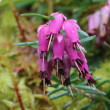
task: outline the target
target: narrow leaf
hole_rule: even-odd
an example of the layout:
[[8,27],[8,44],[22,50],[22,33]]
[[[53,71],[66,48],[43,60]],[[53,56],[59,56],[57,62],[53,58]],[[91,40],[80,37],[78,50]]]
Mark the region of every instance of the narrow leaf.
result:
[[78,30],[78,35],[80,40],[84,38],[86,38],[90,36],[85,32],[82,30]]
[[62,107],[64,109],[71,105],[72,103],[72,101],[69,102]]
[[51,95],[63,89],[63,86],[59,87],[52,91],[47,94],[47,96]]
[[56,99],[68,94],[68,91],[64,91],[66,92],[63,92],[59,94],[53,96],[49,98],[51,100]]
[[92,87],[80,85],[76,85],[75,88],[86,90],[91,90],[91,87],[93,91],[94,90],[96,89]]
[[95,94],[99,95],[97,94],[100,93],[98,94],[105,95],[107,94],[104,92],[98,91],[98,93],[97,92],[96,90],[87,90],[83,92],[88,93]]
[[34,16],[42,18],[49,20],[51,19],[55,19],[55,17],[53,16],[49,16],[51,17],[40,14],[34,13],[23,13],[25,14],[21,14],[21,16]]
[[97,88],[110,81],[110,79],[106,80],[105,80],[96,85]]
[[38,41],[34,41],[32,42],[24,42],[18,43],[14,43],[14,45],[19,46],[29,46],[34,45],[38,45],[40,43]]
[[84,43],[92,40],[97,36],[93,35],[95,36],[91,36],[80,40],[82,44],[83,43]]

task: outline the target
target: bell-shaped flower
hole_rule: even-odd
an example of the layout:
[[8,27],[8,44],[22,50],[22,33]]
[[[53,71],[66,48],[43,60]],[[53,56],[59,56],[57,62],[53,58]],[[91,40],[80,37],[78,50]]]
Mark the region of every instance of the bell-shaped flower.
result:
[[[38,55],[39,63],[39,70],[40,76],[42,79],[46,78],[46,72],[48,64],[47,59],[45,59],[41,58],[41,51],[39,47],[38,51]],[[44,61],[43,62],[43,60],[44,60]]]
[[65,51],[63,58],[64,68],[65,76],[64,74],[65,78],[69,78],[70,76],[71,65],[71,61],[69,57]]
[[48,62],[47,73],[47,77],[50,82],[51,79],[51,75],[53,68],[53,59],[52,59]]
[[68,55],[72,61],[75,61],[78,57],[77,50],[73,50],[73,45],[71,41],[67,38],[65,38],[65,50]]
[[59,58],[58,59],[62,60],[62,59],[64,52],[64,39],[62,34],[58,34],[53,42],[53,59]]
[[39,46],[40,50],[43,51],[47,51],[49,41],[47,40],[47,36],[51,35],[50,34],[50,27],[48,25],[44,24],[45,25],[42,25],[39,27],[37,32],[38,32]]
[[64,21],[62,28],[65,30],[67,36],[72,43],[79,42],[78,33],[76,23],[72,20],[68,20]]
[[108,5],[104,5],[106,6],[102,7],[101,11],[101,15],[103,23],[103,24],[107,24],[109,20],[110,12],[110,7]]
[[94,84],[96,82],[92,77],[90,74],[86,74],[86,77],[89,84]]
[[54,34],[58,34],[60,31],[62,27],[63,23],[63,21],[67,19],[62,13],[57,12],[53,13],[50,15],[55,17],[55,19],[52,19],[49,21],[51,33]]

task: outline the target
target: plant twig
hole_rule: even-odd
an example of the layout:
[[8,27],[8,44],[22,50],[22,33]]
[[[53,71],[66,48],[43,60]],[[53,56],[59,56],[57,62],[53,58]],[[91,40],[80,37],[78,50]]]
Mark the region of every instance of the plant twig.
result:
[[12,11],[14,16],[19,29],[21,35],[24,41],[27,41],[26,37],[21,26],[17,13],[12,1],[13,0],[8,0],[8,2]]
[[25,110],[22,100],[18,86],[16,80],[15,76],[13,74],[12,68],[11,68],[9,63],[8,62],[6,58],[1,55],[0,54],[0,59],[4,61],[5,64],[8,69],[12,79],[14,86],[17,96],[21,109],[21,110]]

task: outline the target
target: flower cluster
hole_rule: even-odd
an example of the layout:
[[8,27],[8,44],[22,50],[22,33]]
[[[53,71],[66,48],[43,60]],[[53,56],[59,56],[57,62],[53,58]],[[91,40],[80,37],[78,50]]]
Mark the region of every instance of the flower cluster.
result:
[[88,19],[88,23],[89,33],[90,35],[94,35],[95,33],[96,37],[96,40],[97,46],[101,46],[101,44],[105,41],[110,38],[110,0],[108,0],[107,4],[104,6],[98,11],[97,11],[89,16]]
[[[61,83],[67,86],[71,84],[70,79],[70,71],[71,67],[73,67],[77,69],[79,73],[79,76],[82,76],[83,79],[88,81],[88,84],[94,84],[95,80],[92,77],[89,72],[89,67],[88,69],[87,61],[83,52],[81,50],[85,48],[82,46],[78,36],[78,29],[80,29],[79,25],[77,24],[76,20],[71,19],[67,19],[62,13],[56,12],[51,15],[55,17],[55,19],[50,19],[46,24],[42,25],[39,27],[37,33],[38,31],[39,46],[38,52],[39,62],[40,67],[39,74],[42,80],[41,83],[41,85],[45,86],[46,83],[47,85],[51,84],[51,74],[54,68],[56,71],[56,75],[59,80],[60,78]],[[53,53],[51,58],[50,61],[47,61],[47,56],[49,52],[50,44],[52,44],[52,47]],[[62,29],[65,31],[66,35],[64,35],[61,33],[61,29]]]

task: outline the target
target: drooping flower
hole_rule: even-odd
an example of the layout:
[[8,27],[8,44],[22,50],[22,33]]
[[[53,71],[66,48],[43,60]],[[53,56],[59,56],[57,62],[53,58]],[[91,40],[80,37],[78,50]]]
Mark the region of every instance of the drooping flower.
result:
[[60,72],[61,73],[62,73],[63,65],[62,58],[63,60],[64,48],[64,39],[62,34],[57,34],[57,35],[53,42],[53,55],[54,63],[54,67],[57,71],[57,78]]
[[54,13],[52,13],[51,16],[55,16],[55,19],[51,19],[49,22],[50,26],[50,30],[52,34],[56,34],[55,35],[59,33],[62,27],[63,23],[63,21],[67,19],[62,13],[56,12]]
[[64,76],[65,78],[64,85],[68,85],[67,86],[71,84],[70,79],[70,75],[71,65],[71,61],[69,57],[65,51],[63,59],[64,67]]
[[104,5],[106,6],[102,7],[101,12],[101,16],[103,24],[107,24],[109,20],[110,14],[110,7],[108,5]]
[[79,76],[83,75],[82,76],[84,80],[85,78],[89,83],[90,84],[94,84],[95,82],[95,81],[92,77],[89,72],[89,67],[88,69],[87,61],[85,57],[82,53],[83,52],[78,52],[79,59],[80,58],[83,62],[83,64],[81,65],[79,65],[80,72],[79,70]]
[[59,58],[58,59],[62,60],[62,59],[64,52],[64,39],[62,34],[58,34],[53,42],[53,59]]
[[50,36],[50,27],[48,25],[44,24],[45,25],[42,25],[39,27],[37,32],[38,32],[39,45],[39,49],[42,51],[47,51],[48,43],[49,43],[47,39],[47,36]]
[[38,51],[38,55],[39,63],[39,73],[41,74],[39,74],[42,79],[45,79],[46,78],[46,74],[47,66],[48,66],[47,59],[45,59],[41,58],[41,51],[39,47]]
[[79,60],[78,51],[75,49],[73,49],[73,46],[71,41],[67,38],[65,40],[65,50],[73,63],[74,65],[76,61],[78,64],[78,65],[82,65],[83,64],[83,60],[82,62],[80,58]]
[[80,42],[78,37],[78,33],[76,23],[72,20],[67,20],[65,21],[64,22],[62,27],[65,31],[67,36],[72,43]]

